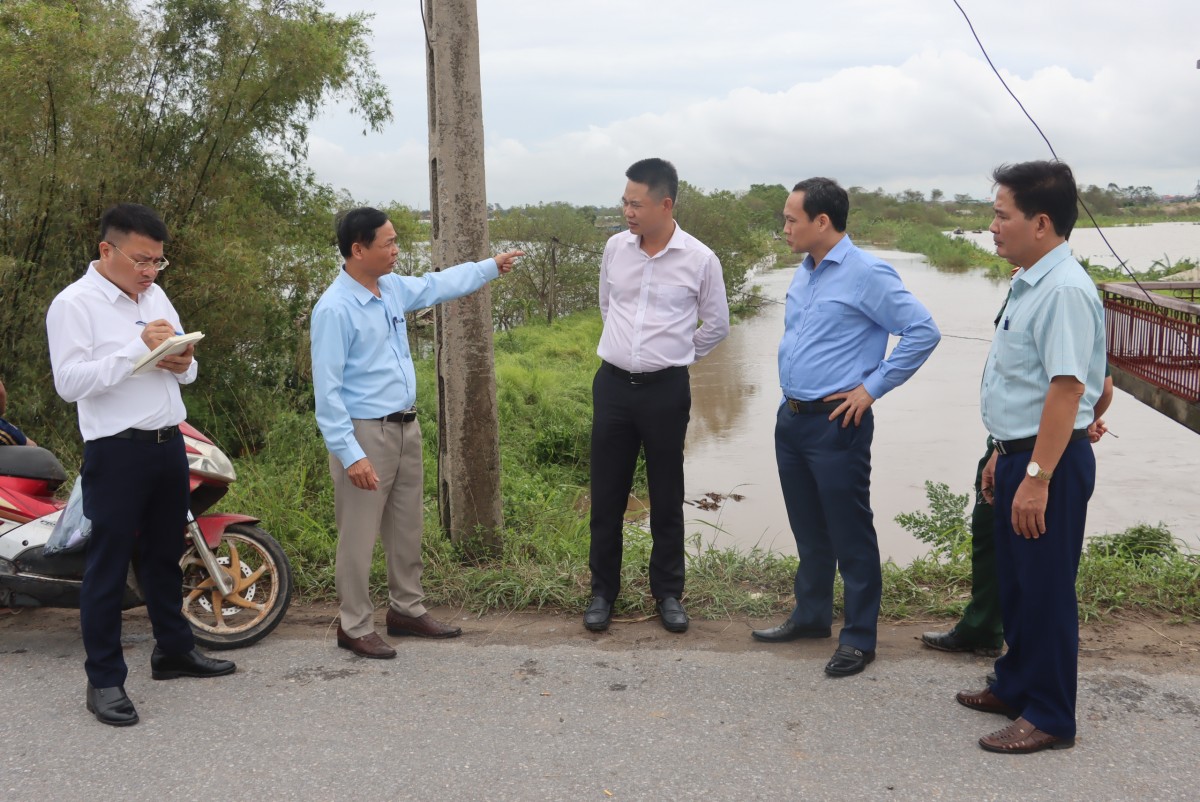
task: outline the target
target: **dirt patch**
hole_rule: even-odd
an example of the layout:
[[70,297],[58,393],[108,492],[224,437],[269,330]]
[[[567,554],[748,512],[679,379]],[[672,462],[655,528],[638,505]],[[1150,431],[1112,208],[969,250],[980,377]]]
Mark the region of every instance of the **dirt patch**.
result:
[[[463,642],[473,646],[500,645],[535,647],[590,643],[603,651],[627,651],[643,649],[692,650],[730,652],[769,649],[802,649],[804,654],[824,657],[831,648],[831,641],[819,640],[780,645],[759,644],[750,638],[751,630],[779,622],[744,618],[692,621],[689,631],[682,635],[667,633],[656,618],[616,618],[607,633],[592,634],[582,627],[581,615],[544,612],[493,612],[478,616],[460,609],[438,608],[430,610],[436,618],[463,626]],[[1117,667],[1153,674],[1175,671],[1200,672],[1200,622],[1182,622],[1163,616],[1125,614],[1081,626],[1081,666],[1085,668]],[[954,622],[946,620],[880,622],[878,647],[881,659],[925,658],[936,654],[919,643],[921,632],[946,629]],[[273,637],[333,639],[336,622],[336,604],[294,605]],[[78,612],[73,610],[31,609],[13,613],[0,610],[0,633],[43,630],[78,631]],[[144,610],[137,609],[125,612],[126,636],[138,637],[150,631]],[[377,613],[378,631],[384,632],[382,610]],[[946,659],[978,659],[971,656],[945,655]],[[536,662],[528,663],[526,673],[536,672]]]

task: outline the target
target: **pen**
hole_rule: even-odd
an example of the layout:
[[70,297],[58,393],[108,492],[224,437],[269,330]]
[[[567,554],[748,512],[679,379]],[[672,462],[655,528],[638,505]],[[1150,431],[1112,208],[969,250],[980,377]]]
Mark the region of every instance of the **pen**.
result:
[[[139,320],[140,321],[135,321],[135,324],[143,327],[147,325],[147,323]],[[174,331],[175,335],[181,336],[185,333],[181,331]]]

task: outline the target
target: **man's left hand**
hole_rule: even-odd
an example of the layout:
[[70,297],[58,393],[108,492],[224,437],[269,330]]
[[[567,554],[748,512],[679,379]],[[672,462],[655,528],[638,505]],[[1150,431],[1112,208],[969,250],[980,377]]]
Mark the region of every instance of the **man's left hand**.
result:
[[844,401],[829,416],[830,421],[836,420],[839,416],[843,416],[842,428],[847,427],[852,421],[857,426],[861,423],[861,419],[866,411],[873,403],[875,399],[866,391],[862,384],[848,392],[834,394],[827,397],[823,401]]
[[1013,529],[1019,535],[1027,539],[1036,539],[1046,532],[1045,516],[1048,500],[1049,481],[1035,478],[1025,478],[1018,487],[1013,499],[1011,516]]
[[156,367],[165,370],[178,374],[184,374],[192,364],[195,344],[190,344],[187,349],[179,354],[165,357],[156,363]]

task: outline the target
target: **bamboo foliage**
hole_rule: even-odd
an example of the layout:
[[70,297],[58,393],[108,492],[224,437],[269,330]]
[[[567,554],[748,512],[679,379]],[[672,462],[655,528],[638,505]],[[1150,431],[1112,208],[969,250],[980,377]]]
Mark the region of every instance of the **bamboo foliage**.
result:
[[337,262],[331,239],[337,197],[304,166],[309,124],[329,100],[345,99],[368,127],[378,129],[390,116],[390,102],[371,61],[366,42],[367,17],[326,14],[318,0],[162,0],[150,6],[133,0],[6,0],[0,7],[0,179],[0,371],[24,425],[67,454],[77,449],[72,412],[53,395],[42,320],[52,296],[80,275],[96,253],[98,216],[111,204],[128,200],[157,208],[173,234],[166,250],[173,266],[159,277],[188,328],[206,331],[200,380],[188,397],[190,417],[231,443],[252,443],[280,393],[306,395],[307,312]]

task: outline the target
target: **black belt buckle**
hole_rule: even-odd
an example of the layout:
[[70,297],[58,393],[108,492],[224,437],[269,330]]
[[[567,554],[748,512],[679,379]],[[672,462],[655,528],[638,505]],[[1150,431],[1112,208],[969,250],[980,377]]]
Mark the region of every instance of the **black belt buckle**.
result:
[[173,438],[176,430],[175,427],[166,427],[155,431],[155,440],[156,444],[162,444],[167,442]]
[[993,440],[993,444],[997,452],[1002,455],[1009,455],[1005,446],[1005,442],[1000,440]]
[[642,385],[646,383],[645,378],[647,374],[643,373],[633,373],[628,373],[630,385]]

